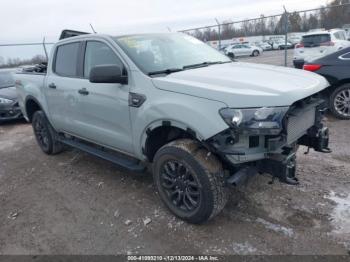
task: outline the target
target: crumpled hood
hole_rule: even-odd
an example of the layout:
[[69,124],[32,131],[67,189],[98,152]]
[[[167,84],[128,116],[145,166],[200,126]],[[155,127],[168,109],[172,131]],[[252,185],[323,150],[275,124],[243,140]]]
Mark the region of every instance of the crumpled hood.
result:
[[0,97],[13,100],[17,100],[17,92],[15,87],[8,87],[6,88],[0,88]]
[[231,107],[241,108],[246,107],[281,106],[288,106],[299,100],[316,93],[329,86],[329,84],[325,78],[314,73],[302,70],[275,66],[248,63],[234,62],[235,63],[221,64],[178,72],[162,77],[153,78],[154,85],[159,89],[186,94],[222,102]]

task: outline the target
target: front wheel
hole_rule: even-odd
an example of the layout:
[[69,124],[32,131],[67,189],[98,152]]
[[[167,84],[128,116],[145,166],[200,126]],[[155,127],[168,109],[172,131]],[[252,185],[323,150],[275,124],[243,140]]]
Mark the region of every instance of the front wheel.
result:
[[349,120],[350,118],[350,84],[346,84],[344,85],[339,87],[335,89],[331,95],[330,100],[330,109],[331,111],[337,118]]
[[212,218],[220,212],[224,207],[227,201],[228,195],[227,188],[224,181],[224,174],[221,163],[205,149],[200,146],[197,142],[187,139],[182,139],[171,142],[160,149],[156,154],[154,159],[153,170],[154,182],[161,199],[174,215],[188,222],[196,224],[202,223]]

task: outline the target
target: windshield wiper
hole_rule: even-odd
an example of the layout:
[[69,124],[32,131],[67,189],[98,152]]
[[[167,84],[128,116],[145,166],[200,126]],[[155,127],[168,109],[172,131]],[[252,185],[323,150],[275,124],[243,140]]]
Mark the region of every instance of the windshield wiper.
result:
[[187,69],[203,67],[215,64],[219,64],[230,63],[233,61],[216,61],[214,62],[204,62],[196,64],[188,65],[182,67],[184,68],[171,68],[157,71],[149,72],[148,74],[149,76],[156,75],[165,74],[169,74],[182,71]]
[[220,61],[210,62],[206,61],[206,62],[199,63],[197,64],[187,65],[183,67],[184,70],[187,69],[195,68],[204,67],[211,65],[217,64],[230,63],[233,61]]
[[149,76],[163,74],[169,74],[181,71],[183,71],[183,69],[179,68],[172,68],[168,69],[162,70],[150,72],[148,74]]

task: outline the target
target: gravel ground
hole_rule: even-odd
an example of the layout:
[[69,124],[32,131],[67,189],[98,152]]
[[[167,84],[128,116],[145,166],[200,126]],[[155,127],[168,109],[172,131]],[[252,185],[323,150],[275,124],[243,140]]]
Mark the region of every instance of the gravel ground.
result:
[[350,149],[348,145],[350,122],[336,120],[329,116],[328,124],[332,130],[331,144],[333,154],[323,154],[312,152],[308,155],[304,155],[305,148],[300,148],[298,156],[298,176],[301,181],[300,186],[290,186],[276,182],[271,185],[269,176],[258,176],[245,187],[238,189],[232,189],[229,203],[221,214],[209,223],[199,226],[187,224],[173,217],[163,206],[154,190],[150,173],[138,174],[122,172],[114,165],[76,150],[70,149],[56,156],[48,156],[42,153],[36,143],[30,125],[23,122],[14,122],[0,126],[0,254],[178,254],[348,254],[350,249],[350,171]]

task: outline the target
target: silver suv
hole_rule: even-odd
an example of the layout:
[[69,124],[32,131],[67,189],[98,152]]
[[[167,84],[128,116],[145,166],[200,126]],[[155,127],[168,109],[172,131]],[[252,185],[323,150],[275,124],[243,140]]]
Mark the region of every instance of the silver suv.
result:
[[19,103],[26,119],[32,123],[36,139],[43,152],[52,155],[61,152],[65,145],[70,145],[113,162],[126,169],[134,171],[144,171],[147,166],[152,167],[155,186],[166,206],[177,216],[191,223],[201,223],[213,217],[221,211],[226,204],[229,186],[242,184],[257,173],[266,172],[288,184],[298,184],[295,174],[297,145],[304,145],[321,152],[328,152],[328,129],[322,125],[322,101],[316,94],[330,85],[323,77],[306,71],[263,65],[235,62],[192,36],[177,34],[148,34],[113,37],[105,35],[87,34],[62,39],[53,47],[46,72],[37,73],[23,72],[16,75],[16,84],[19,95]]

